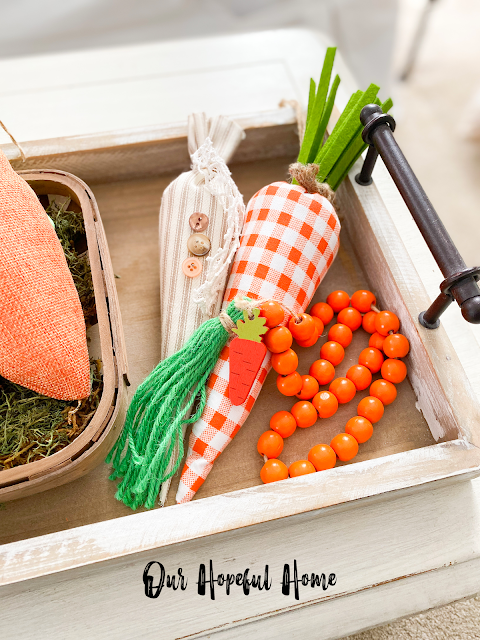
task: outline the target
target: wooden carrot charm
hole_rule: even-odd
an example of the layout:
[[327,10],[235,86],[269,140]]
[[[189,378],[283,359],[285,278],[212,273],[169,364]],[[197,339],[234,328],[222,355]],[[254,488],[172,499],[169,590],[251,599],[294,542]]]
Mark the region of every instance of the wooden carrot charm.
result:
[[265,326],[266,318],[259,318],[260,309],[252,309],[253,318],[250,318],[248,312],[244,310],[244,320],[238,320],[236,329],[232,329],[237,336],[230,345],[229,399],[233,405],[238,406],[245,402],[263,361],[267,350],[260,337],[269,330]]

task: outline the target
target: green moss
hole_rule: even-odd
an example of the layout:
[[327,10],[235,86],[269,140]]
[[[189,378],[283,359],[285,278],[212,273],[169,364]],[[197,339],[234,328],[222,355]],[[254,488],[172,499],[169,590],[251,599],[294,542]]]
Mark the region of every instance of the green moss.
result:
[[65,210],[64,206],[59,206],[53,201],[46,211],[54,223],[56,232],[64,251],[68,266],[72,275],[82,306],[86,323],[87,329],[97,322],[96,315],[95,300],[89,258],[86,249],[85,231],[82,213],[71,210]]

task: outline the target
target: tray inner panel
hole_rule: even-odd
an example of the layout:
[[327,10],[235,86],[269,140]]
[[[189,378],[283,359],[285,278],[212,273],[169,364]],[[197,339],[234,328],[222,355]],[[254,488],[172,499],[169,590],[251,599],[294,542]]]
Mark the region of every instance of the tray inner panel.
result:
[[[131,381],[130,394],[159,361],[158,213],[163,190],[175,178],[175,174],[116,183],[98,184],[93,187],[105,227],[115,274],[122,315]],[[104,463],[79,480],[39,494],[0,505],[0,544],[132,514],[131,510],[114,498],[116,484],[108,480],[109,468]],[[259,473],[263,462],[256,450],[257,439],[262,432],[268,429],[271,415],[281,409],[290,409],[296,400],[282,396],[276,389],[276,374],[272,370],[248,420],[215,464],[208,478],[197,494],[197,499],[261,484]],[[384,416],[375,428],[373,437],[361,446],[355,462],[435,444],[426,422],[415,406],[417,400],[407,379],[398,388],[398,397],[394,403],[386,408]],[[310,448],[317,443],[329,443],[332,437],[343,430],[348,419],[356,414],[356,406],[361,397],[368,395],[368,390],[357,394],[354,400],[340,408],[336,415],[307,429],[298,429],[292,438],[286,440],[281,458],[287,465],[297,459],[306,459]],[[369,286],[352,250],[347,234],[342,233],[341,250],[314,299],[323,301],[330,291],[340,288],[350,292]],[[286,178],[290,158],[276,158],[255,163],[232,165],[232,173],[246,200],[265,184]],[[337,375],[344,375],[349,366],[356,364],[359,352],[368,345],[368,335],[360,328],[354,335],[354,340],[346,350],[346,357],[336,370]],[[299,371],[307,374],[311,363],[318,358],[321,344],[327,339],[325,335],[315,346],[308,349],[296,348],[300,360]],[[167,504],[173,504],[179,475],[172,482]]]

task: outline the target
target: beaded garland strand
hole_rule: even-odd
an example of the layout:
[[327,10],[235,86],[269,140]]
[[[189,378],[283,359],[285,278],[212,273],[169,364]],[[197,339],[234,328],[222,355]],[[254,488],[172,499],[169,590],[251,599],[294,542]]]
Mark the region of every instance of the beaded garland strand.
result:
[[[400,321],[394,313],[377,309],[375,295],[367,290],[358,290],[350,297],[345,291],[337,290],[328,295],[327,301],[314,304],[309,314],[303,313],[289,319],[287,326],[279,326],[284,320],[284,309],[277,303],[269,300],[260,304],[260,315],[266,318],[265,325],[269,330],[264,337],[264,343],[272,353],[272,367],[278,374],[277,387],[282,394],[299,398],[290,411],[279,411],[272,416],[269,429],[258,439],[257,450],[264,457],[265,463],[260,473],[263,482],[268,483],[333,468],[338,460],[349,461],[358,453],[359,444],[366,442],[373,435],[373,425],[383,417],[384,406],[393,402],[397,395],[396,385],[406,378],[407,368],[401,359],[409,353],[409,343],[406,337],[399,333]],[[362,399],[357,406],[357,415],[348,420],[344,432],[335,436],[329,444],[318,444],[309,451],[308,460],[298,460],[288,467],[277,458],[283,450],[284,439],[292,435],[297,427],[308,428],[320,418],[329,418],[337,411],[339,404],[345,404],[353,399],[357,391],[365,390],[370,385],[370,395]],[[302,347],[313,346],[336,312],[338,321],[328,331],[328,341],[321,346],[320,359],[312,363],[308,375],[301,376],[297,371],[298,357],[292,348],[293,338]],[[361,327],[370,334],[369,346],[360,352],[358,364],[350,367],[344,377],[335,378],[335,368],[343,359],[354,332]],[[383,377],[372,383],[372,374],[379,372]],[[328,391],[320,391],[320,385],[328,385]]]

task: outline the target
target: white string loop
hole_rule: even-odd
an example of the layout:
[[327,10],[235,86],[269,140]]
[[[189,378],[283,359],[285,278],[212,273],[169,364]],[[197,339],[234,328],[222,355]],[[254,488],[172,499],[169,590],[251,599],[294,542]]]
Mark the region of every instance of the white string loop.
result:
[[212,195],[218,198],[222,205],[227,222],[227,227],[224,235],[223,246],[218,248],[214,255],[206,257],[206,277],[204,283],[193,293],[193,299],[199,306],[206,316],[211,316],[212,308],[216,303],[219,295],[223,294],[226,279],[230,265],[240,244],[240,236],[245,215],[245,207],[242,196],[239,191],[224,160],[216,151],[210,138],[208,137],[192,156],[192,170],[202,174],[205,180],[205,186]]
[[8,129],[2,121],[0,121],[0,127],[5,131],[12,141],[12,142],[17,148],[20,154],[23,163],[26,162],[26,155],[22,147]]

